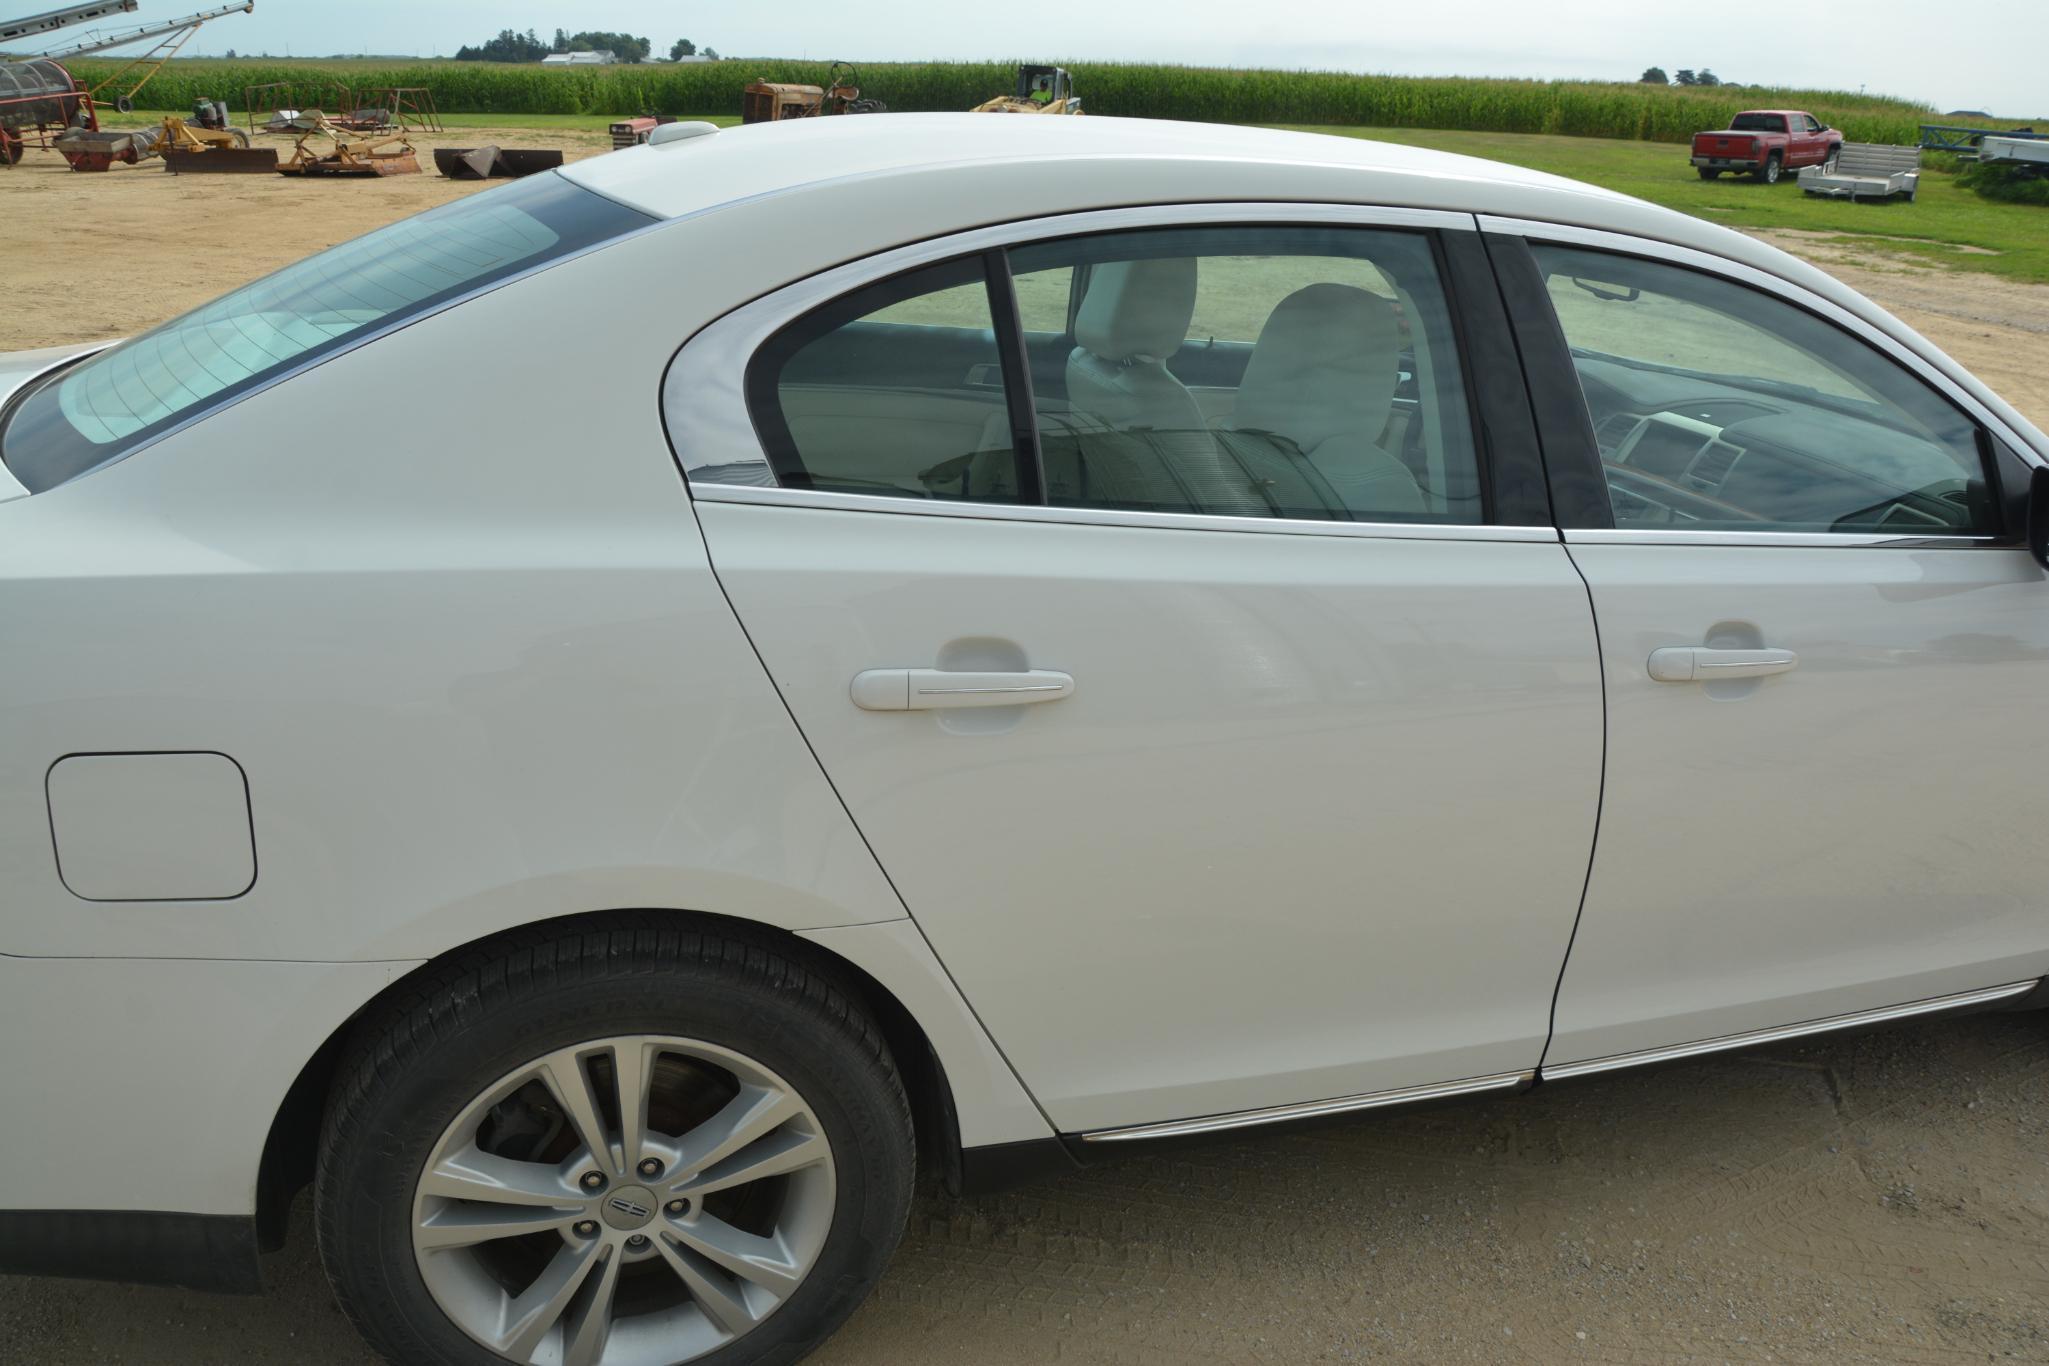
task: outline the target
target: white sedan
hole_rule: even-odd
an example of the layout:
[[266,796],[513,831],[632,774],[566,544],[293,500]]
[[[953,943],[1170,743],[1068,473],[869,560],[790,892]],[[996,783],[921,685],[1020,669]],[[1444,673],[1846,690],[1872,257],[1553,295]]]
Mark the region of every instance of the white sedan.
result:
[[2048,438],[1917,334],[1820,272],[1737,233],[1582,185],[1488,163],[1349,139],[1164,123],[903,116],[731,129],[671,124],[649,144],[481,193],[310,258],[126,343],[0,360],[0,1153],[0,1268],[254,1290],[295,1189],[310,1181],[319,1248],[344,1308],[393,1361],[657,1364],[793,1362],[852,1312],[897,1244],[919,1164],[970,1191],[1173,1139],[1488,1093],[1911,1016],[2044,1004],[2049,951],[2036,740],[2049,683]]

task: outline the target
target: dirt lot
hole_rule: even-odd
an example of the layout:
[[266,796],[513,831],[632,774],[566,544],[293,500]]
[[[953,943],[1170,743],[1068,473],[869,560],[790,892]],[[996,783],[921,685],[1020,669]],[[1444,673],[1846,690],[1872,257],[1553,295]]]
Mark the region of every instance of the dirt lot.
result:
[[[1988,1016],[1538,1091],[1526,1098],[1350,1124],[1316,1133],[1129,1160],[1018,1193],[962,1203],[926,1195],[881,1292],[817,1359],[835,1366],[910,1366],[1351,1361],[1901,1362],[2049,1361],[2049,1018]],[[131,332],[314,249],[465,191],[433,175],[352,184],[299,184],[280,177],[174,178],[149,165],[89,178],[35,155],[0,180],[12,242],[0,350]],[[357,1364],[368,1360],[327,1295],[300,1210],[288,1249],[269,1260],[267,1299],[222,1299],[154,1289],[0,1278],[0,1356],[13,1366],[104,1362]],[[1906,267],[1869,250],[1786,240],[1903,314],[2045,425],[2049,421],[2049,290]],[[565,145],[574,154],[602,149],[604,136],[467,130],[443,144]]]

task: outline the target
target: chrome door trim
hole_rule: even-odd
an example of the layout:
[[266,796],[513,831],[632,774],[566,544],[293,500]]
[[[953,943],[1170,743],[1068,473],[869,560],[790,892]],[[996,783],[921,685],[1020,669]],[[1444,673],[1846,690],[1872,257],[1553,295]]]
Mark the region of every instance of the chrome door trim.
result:
[[1692,531],[1659,527],[1655,529],[1567,529],[1562,533],[1567,543],[1581,545],[1713,545],[1758,547],[1926,549],[1930,550],[2023,549],[2017,542],[1984,536],[1904,536],[1858,533],[1802,533],[1719,531]]
[[[663,415],[672,450],[693,498],[784,505],[844,506],[851,510],[880,510],[876,505],[916,503],[923,512],[942,501],[863,497],[859,504],[829,504],[819,500],[860,496],[776,488],[745,402],[744,381],[748,362],[772,334],[818,305],[872,283],[925,265],[1021,243],[1131,229],[1236,224],[1314,225],[1474,231],[1476,219],[1468,212],[1292,201],[1156,205],[1062,214],[1004,223],[907,245],[831,269],[768,293],[712,321],[686,340],[671,362],[662,390]],[[1017,515],[1038,509],[981,504],[965,515],[1003,520],[1045,520]],[[1336,526],[1362,526],[1361,535],[1386,535],[1379,524],[1318,523],[1313,534],[1331,534]],[[786,496],[776,500],[731,496],[734,489],[760,490],[764,485]],[[1203,522],[1250,523],[1254,518],[1196,518]],[[1112,517],[1158,518],[1159,514],[1108,514]],[[1109,524],[1161,526],[1158,520]]]
[[1339,522],[1330,521],[1130,511],[950,501],[753,486],[699,483],[691,486],[691,495],[699,503],[721,503],[1080,526],[1116,526],[1191,531],[1475,542],[1558,542],[1556,528],[1465,524]]
[[1559,1065],[1543,1065],[1538,1072],[1540,1080],[1562,1080],[1778,1042],[1994,1003],[2023,995],[2040,986],[2040,978],[1927,999],[1895,1006],[1823,1018],[1790,1025],[1716,1037],[1690,1043],[1614,1055]]
[[1475,217],[1481,231],[1594,248],[1655,259],[1725,277],[1772,294],[1813,312],[1870,344],[1926,381],[2032,464],[2049,464],[2049,454],[2041,451],[1939,367],[1890,334],[1834,302],[1780,276],[1728,258],[1651,238],[1562,224],[1481,214]]
[[1521,1090],[1533,1084],[1536,1074],[1526,1070],[1427,1086],[1419,1086],[1182,1120],[1087,1132],[1079,1136],[1084,1143],[1114,1143],[1210,1134],[1279,1123],[1470,1095]]

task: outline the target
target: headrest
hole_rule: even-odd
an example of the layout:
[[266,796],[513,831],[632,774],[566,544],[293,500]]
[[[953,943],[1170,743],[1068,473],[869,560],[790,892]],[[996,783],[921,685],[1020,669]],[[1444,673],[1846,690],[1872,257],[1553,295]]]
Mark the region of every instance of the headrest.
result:
[[1263,328],[1249,360],[1232,413],[1233,427],[1283,434],[1306,452],[1337,434],[1374,442],[1385,425],[1399,379],[1400,331],[1392,303],[1379,295],[1348,285],[1321,282],[1295,291],[1277,305]]
[[1197,271],[1195,258],[1167,258],[1105,263],[1094,268],[1076,318],[1075,335],[1080,346],[1103,360],[1120,363],[1136,360],[1165,361],[1185,342],[1195,306]]

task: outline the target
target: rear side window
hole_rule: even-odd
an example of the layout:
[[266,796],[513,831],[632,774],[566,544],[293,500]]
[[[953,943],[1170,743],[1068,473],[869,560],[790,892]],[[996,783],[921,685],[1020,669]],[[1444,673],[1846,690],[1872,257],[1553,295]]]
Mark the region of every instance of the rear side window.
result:
[[508,184],[403,220],[285,268],[64,371],[28,394],[0,432],[0,452],[10,472],[32,493],[54,487],[144,444],[207,406],[251,390],[285,370],[339,349],[372,329],[387,327],[504,277],[614,237],[655,220],[549,174]]
[[1449,310],[1431,237],[1401,230],[1255,225],[1118,232],[1034,243],[917,269],[845,295],[784,326],[753,356],[746,373],[747,402],[768,461],[692,468],[692,480],[900,497],[1308,520],[1482,523],[1478,454]]

